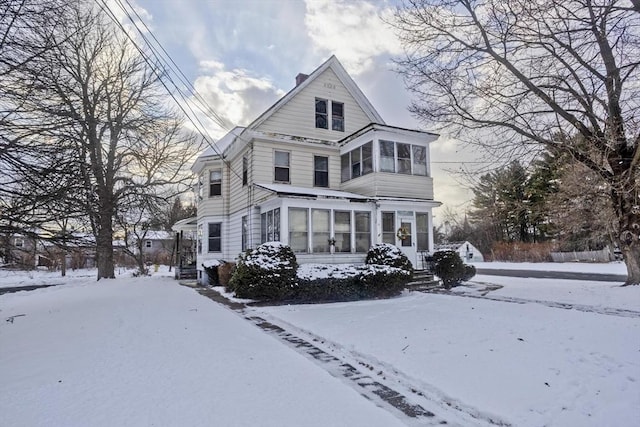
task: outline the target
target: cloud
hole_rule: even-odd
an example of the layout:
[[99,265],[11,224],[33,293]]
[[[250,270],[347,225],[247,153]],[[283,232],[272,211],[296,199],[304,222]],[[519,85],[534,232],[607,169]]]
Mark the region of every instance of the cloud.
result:
[[[271,80],[267,78],[254,76],[248,70],[240,68],[227,69],[226,65],[221,62],[213,60],[200,61],[200,74],[194,82],[195,89],[205,100],[207,104],[224,122],[226,129],[219,124],[214,124],[214,119],[211,114],[203,113],[208,121],[207,127],[213,137],[220,137],[233,126],[246,126],[274,103],[278,99],[284,95],[284,91],[276,88]],[[198,110],[205,111],[204,107]]]
[[380,8],[370,2],[362,0],[306,0],[306,9],[305,22],[309,37],[314,44],[314,49],[324,54],[335,54],[351,74],[358,75],[373,68],[375,56],[400,54],[402,51],[400,43],[391,27],[383,20],[391,17],[393,11],[388,8]]

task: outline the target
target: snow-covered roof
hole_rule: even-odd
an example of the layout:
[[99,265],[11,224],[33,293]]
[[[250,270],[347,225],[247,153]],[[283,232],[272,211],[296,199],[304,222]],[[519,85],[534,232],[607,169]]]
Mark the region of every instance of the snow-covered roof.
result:
[[197,173],[202,167],[205,161],[211,159],[220,158],[224,152],[246,128],[244,127],[236,126],[224,136],[202,152],[198,157],[191,168],[192,172]]
[[189,218],[183,219],[178,221],[172,226],[172,230],[176,232],[183,231],[191,231],[196,230],[197,224],[197,217],[191,217]]
[[169,240],[173,239],[173,236],[171,232],[159,230],[148,230],[144,236],[145,241],[146,240]]
[[451,242],[436,244],[434,245],[436,250],[457,250],[462,246],[465,244],[470,244],[468,245],[473,246],[470,242],[466,241],[459,241],[457,242]]
[[349,199],[366,200],[370,199],[369,197],[354,193],[347,192],[322,188],[312,188],[292,186],[287,184],[275,184],[257,183],[254,185],[279,194],[306,196],[316,197],[333,198]]

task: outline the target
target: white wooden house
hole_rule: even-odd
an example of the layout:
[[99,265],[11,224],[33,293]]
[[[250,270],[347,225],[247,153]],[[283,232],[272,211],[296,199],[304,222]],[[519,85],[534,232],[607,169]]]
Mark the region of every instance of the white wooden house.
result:
[[452,250],[458,253],[461,258],[465,263],[481,262],[485,261],[484,260],[483,254],[472,244],[468,241],[462,241],[458,242],[451,242],[434,245],[436,251]]
[[199,156],[191,168],[198,177],[197,194],[197,263],[201,279],[204,264],[217,260],[235,260],[241,252],[267,241],[280,241],[290,246],[296,254],[299,263],[363,263],[370,245],[384,241],[400,247],[418,269],[421,261],[418,253],[425,251],[433,252],[432,209],[441,204],[433,200],[433,181],[431,175],[429,144],[437,139],[437,134],[387,125],[337,59],[333,56],[309,75],[298,74],[294,88],[248,126],[235,128]]

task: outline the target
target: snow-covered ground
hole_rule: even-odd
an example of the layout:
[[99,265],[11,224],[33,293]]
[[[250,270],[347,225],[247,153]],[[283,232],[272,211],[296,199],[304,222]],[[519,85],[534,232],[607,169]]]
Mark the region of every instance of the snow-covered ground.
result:
[[0,426],[150,426],[368,426],[421,425],[373,400],[368,400],[348,381],[331,375],[326,369],[249,322],[246,317],[260,317],[316,345],[345,364],[355,366],[453,425],[576,426],[636,426],[640,415],[640,289],[603,282],[478,276],[451,295],[406,292],[394,299],[330,304],[246,308],[243,316],[180,285],[162,271],[151,278],[131,278],[127,272],[115,280],[95,282],[92,278],[48,278],[40,272],[26,278],[0,276],[0,288],[18,280],[24,285],[62,280],[66,285],[0,295]]
[[580,272],[589,273],[612,274],[627,274],[626,265],[622,262],[600,263],[572,262],[556,263],[509,262],[474,262],[473,265],[480,269],[494,269],[517,270],[559,271],[564,272]]

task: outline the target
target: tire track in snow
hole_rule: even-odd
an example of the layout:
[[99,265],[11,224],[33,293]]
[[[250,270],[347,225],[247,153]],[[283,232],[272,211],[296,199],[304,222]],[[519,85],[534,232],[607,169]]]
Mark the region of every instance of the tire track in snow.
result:
[[232,302],[212,288],[200,288],[199,293],[229,308],[302,355],[313,361],[333,376],[342,380],[363,396],[377,405],[390,411],[411,426],[464,426],[468,425],[483,426],[511,426],[507,422],[486,414],[448,397],[433,387],[404,375],[391,366],[386,365],[364,355],[350,351],[339,345],[316,335],[237,302]]
[[542,305],[553,308],[572,310],[607,315],[622,317],[640,318],[640,312],[634,310],[606,307],[602,307],[580,304],[566,303],[544,300],[530,299],[513,297],[489,295],[489,292],[503,288],[499,285],[494,285],[482,282],[472,282],[484,286],[488,286],[484,289],[478,290],[479,294],[450,292],[450,291],[436,288],[425,290],[420,292],[462,297],[480,299],[484,299],[494,301],[521,304],[526,304],[530,303]]

